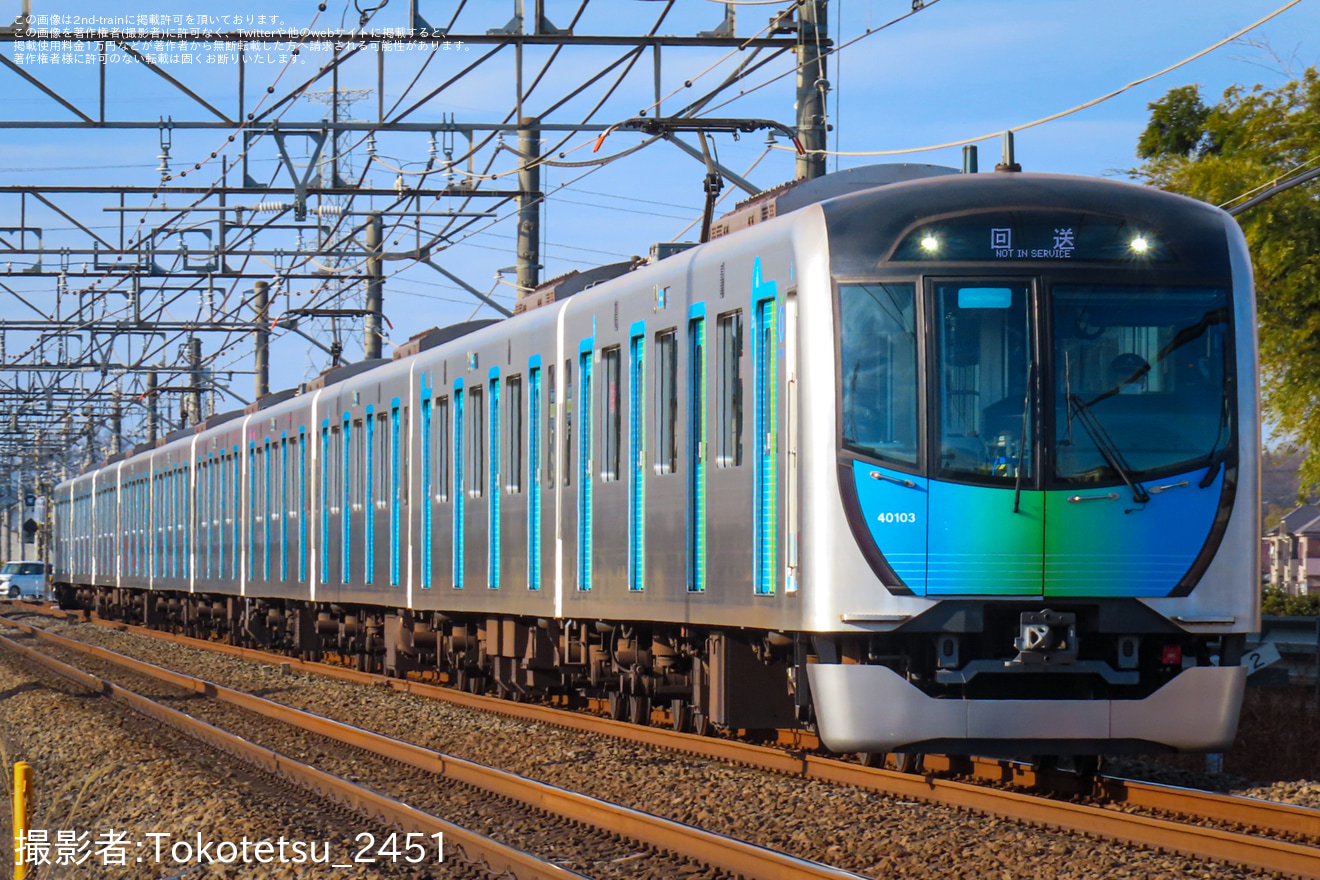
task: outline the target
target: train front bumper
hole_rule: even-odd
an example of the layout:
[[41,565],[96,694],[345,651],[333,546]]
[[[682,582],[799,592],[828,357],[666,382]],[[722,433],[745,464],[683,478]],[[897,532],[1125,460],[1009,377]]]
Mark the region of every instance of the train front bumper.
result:
[[958,753],[1047,754],[1088,754],[1226,750],[1234,739],[1248,671],[1243,667],[1190,667],[1148,697],[1138,700],[980,700],[936,699],[925,694],[888,667],[853,664],[809,664],[808,671],[820,738],[827,747],[836,752],[881,752],[899,750]]

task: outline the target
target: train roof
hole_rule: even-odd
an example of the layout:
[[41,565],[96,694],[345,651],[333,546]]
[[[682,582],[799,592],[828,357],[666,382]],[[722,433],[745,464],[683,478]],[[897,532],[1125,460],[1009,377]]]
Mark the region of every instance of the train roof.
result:
[[1227,256],[1222,247],[1208,249],[1207,242],[1225,242],[1225,212],[1207,203],[1134,183],[1077,176],[1016,172],[979,174],[958,174],[905,181],[844,195],[820,202],[831,241],[831,270],[836,275],[864,275],[876,269],[879,263],[887,261],[905,234],[923,224],[947,218],[985,213],[1002,216],[1018,212],[1051,212],[1099,215],[1122,219],[1160,231],[1173,253],[1190,265],[1207,260],[1227,275]]

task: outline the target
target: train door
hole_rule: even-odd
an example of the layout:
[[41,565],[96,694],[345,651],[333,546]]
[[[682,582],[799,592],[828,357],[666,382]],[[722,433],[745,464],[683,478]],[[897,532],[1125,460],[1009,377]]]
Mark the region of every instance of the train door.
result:
[[1044,498],[1038,489],[1035,456],[1037,395],[1035,391],[1035,286],[1028,280],[998,278],[980,279],[928,279],[926,289],[932,350],[929,389],[931,426],[927,595],[1040,595],[1043,587]]

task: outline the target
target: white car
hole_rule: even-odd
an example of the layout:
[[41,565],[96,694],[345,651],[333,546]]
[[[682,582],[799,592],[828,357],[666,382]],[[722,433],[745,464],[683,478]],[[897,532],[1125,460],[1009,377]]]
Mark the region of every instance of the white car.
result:
[[12,599],[28,599],[45,600],[49,598],[48,566],[44,563],[33,561],[9,561],[0,570],[0,597]]

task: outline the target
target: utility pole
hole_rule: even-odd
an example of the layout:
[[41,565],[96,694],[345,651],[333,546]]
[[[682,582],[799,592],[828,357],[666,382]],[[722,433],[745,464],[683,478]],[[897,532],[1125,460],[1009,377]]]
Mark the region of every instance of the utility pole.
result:
[[517,298],[521,299],[539,285],[539,250],[542,195],[540,191],[540,135],[539,120],[534,117],[524,117],[519,120],[518,142],[521,159],[519,174],[519,216],[517,234]]
[[157,388],[157,374],[154,370],[147,374],[146,403],[147,410],[146,423],[147,442],[151,444],[155,443],[157,439],[157,415],[158,411]]
[[188,355],[190,375],[189,408],[189,423],[193,425],[199,424],[203,421],[202,394],[202,368],[201,339],[195,335],[188,338]]
[[368,360],[381,358],[383,336],[382,329],[383,301],[383,266],[382,259],[383,219],[380,214],[373,214],[369,219],[366,231],[366,242],[368,274],[366,301],[366,313],[364,317],[364,358]]
[[255,333],[255,355],[254,359],[255,377],[255,395],[257,400],[269,394],[269,283],[264,281],[257,281],[254,285],[254,301],[255,319],[257,326]]
[[827,147],[826,110],[826,97],[829,87],[827,76],[827,56],[820,51],[827,37],[827,0],[801,0],[798,10],[798,28],[796,90],[796,121],[799,139],[805,152],[796,157],[796,174],[798,178],[812,179],[826,174],[826,163],[823,151]]
[[118,455],[122,450],[122,396],[120,391],[116,390],[113,396],[111,420],[110,455]]

